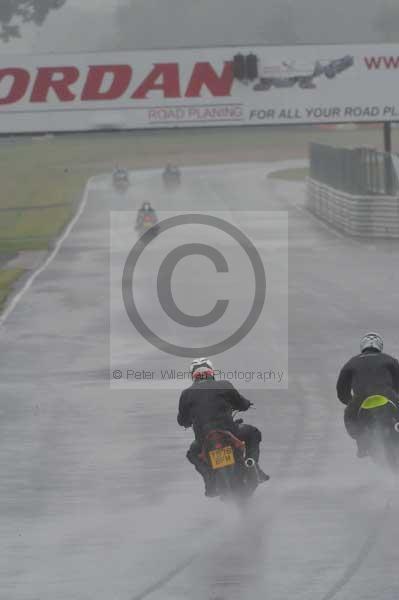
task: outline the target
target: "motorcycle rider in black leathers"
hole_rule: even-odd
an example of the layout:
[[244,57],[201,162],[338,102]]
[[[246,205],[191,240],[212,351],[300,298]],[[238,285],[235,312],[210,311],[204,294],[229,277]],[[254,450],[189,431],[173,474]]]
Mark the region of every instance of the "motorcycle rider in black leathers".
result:
[[346,363],[340,372],[337,383],[337,395],[340,401],[346,405],[344,420],[347,431],[351,437],[355,439],[358,447],[357,456],[361,458],[368,455],[368,441],[363,421],[359,413],[362,402],[368,397],[374,395],[380,395],[384,396],[393,402],[398,403],[399,397],[399,362],[393,357],[383,353],[383,339],[378,333],[370,332],[361,339],[360,346],[361,353],[355,356]]
[[[205,358],[201,358],[193,361],[190,367],[190,371],[193,381],[192,385],[183,391],[180,398],[177,420],[179,425],[186,428],[193,427],[195,438],[187,453],[187,457],[204,479],[206,496],[215,496],[216,492],[212,469],[199,458],[204,438],[207,433],[216,428],[222,428],[229,431],[246,443],[246,457],[252,457],[258,465],[259,457],[259,445],[262,439],[261,432],[254,426],[235,423],[232,416],[232,410],[245,411],[251,406],[251,402],[246,399],[227,381],[216,381],[213,366],[210,360]],[[259,482],[267,481],[269,477],[257,465]]]

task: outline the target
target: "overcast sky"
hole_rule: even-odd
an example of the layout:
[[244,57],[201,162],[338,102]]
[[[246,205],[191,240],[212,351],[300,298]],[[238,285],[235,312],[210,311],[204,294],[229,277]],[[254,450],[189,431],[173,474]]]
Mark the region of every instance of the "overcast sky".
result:
[[[63,8],[51,12],[42,27],[21,26],[22,39],[0,44],[2,53],[53,52],[95,50],[132,49],[154,47],[202,46],[215,44],[288,43],[341,43],[391,41],[399,41],[399,32],[396,39],[388,38],[373,25],[381,7],[389,5],[393,0],[290,0],[68,0]],[[399,6],[399,0],[394,3]]]

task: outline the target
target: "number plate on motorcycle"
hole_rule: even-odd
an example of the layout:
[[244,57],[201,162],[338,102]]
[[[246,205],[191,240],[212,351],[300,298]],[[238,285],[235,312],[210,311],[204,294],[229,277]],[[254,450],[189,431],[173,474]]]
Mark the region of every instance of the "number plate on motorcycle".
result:
[[231,446],[227,446],[222,448],[213,450],[209,452],[211,463],[212,468],[215,469],[223,468],[224,467],[234,465],[235,463],[233,448]]

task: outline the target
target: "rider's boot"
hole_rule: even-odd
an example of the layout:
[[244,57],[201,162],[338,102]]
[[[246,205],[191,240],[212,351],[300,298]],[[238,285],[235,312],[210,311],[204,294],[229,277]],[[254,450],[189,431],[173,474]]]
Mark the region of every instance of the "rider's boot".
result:
[[259,484],[267,481],[271,478],[261,468],[259,464],[259,459],[260,453],[259,448],[259,444],[251,446],[249,446],[246,453],[247,458],[251,458],[255,461],[258,480]]
[[259,466],[258,464],[257,466],[257,472],[259,484],[267,481],[270,479],[270,476],[265,473],[264,472]]

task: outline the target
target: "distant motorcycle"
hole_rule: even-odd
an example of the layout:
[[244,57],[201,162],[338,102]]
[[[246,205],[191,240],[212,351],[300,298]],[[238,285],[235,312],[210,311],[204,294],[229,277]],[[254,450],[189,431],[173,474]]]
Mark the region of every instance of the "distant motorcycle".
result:
[[181,184],[181,174],[180,170],[177,166],[167,165],[162,175],[164,186],[168,189],[173,189],[177,187]]
[[150,230],[155,237],[159,230],[158,219],[154,210],[145,212],[139,214],[136,225],[136,229],[140,235],[144,235],[143,234]]
[[367,436],[370,455],[376,463],[389,466],[394,472],[399,472],[399,410],[395,403],[384,396],[380,395],[375,395],[367,398],[361,404],[358,415],[365,425],[365,435]]
[[[207,464],[213,470],[213,474],[216,480],[216,487],[217,495],[223,500],[231,499],[241,505],[245,504],[255,491],[260,481],[258,475],[256,462],[251,458],[246,458],[245,453],[245,443],[229,431],[221,429],[215,429],[208,432],[204,440],[200,455],[200,459]],[[234,422],[238,425],[242,423],[243,419],[239,419]]]
[[126,169],[118,168],[113,171],[113,184],[115,189],[122,192],[127,190],[130,184],[129,175],[128,171]]

